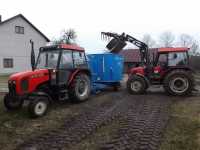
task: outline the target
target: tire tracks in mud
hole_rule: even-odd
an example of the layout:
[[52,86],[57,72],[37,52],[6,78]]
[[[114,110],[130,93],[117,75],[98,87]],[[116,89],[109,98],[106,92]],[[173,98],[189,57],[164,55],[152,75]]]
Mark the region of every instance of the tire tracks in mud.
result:
[[135,150],[133,149],[142,150],[151,150],[158,149],[159,144],[162,136],[163,130],[165,127],[169,118],[168,109],[170,105],[170,101],[156,101],[152,100],[148,101],[142,100],[136,102],[136,105],[129,109],[125,115],[125,117],[121,117],[119,123],[119,128],[116,133],[112,133],[114,134],[111,140],[103,144],[104,145],[99,148],[102,150]]
[[22,144],[16,149],[23,150],[36,150],[65,149],[69,148],[78,143],[79,143],[90,135],[95,134],[96,131],[103,126],[109,125],[112,121],[119,120],[119,128],[113,134],[111,139],[105,143],[102,143],[99,147],[100,150],[131,150],[135,149],[148,150],[153,150],[158,148],[162,133],[169,118],[168,109],[170,105],[170,100],[160,100],[159,98],[153,99],[146,99],[152,96],[132,96],[127,93],[123,91],[116,93],[108,94],[107,99],[109,101],[105,101],[99,105],[89,107],[85,110],[79,115],[74,118],[66,118],[62,126],[58,128],[28,140]]

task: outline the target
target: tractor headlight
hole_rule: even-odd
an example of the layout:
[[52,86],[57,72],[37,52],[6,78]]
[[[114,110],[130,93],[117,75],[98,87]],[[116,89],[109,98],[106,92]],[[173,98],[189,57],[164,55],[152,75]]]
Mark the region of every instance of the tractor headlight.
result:
[[8,84],[16,84],[16,81],[14,80],[10,80],[9,79]]

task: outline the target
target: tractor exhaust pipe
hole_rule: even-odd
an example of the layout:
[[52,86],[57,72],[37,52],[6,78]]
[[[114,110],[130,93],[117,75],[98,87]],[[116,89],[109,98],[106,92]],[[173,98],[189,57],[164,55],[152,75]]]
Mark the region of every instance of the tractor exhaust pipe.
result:
[[36,70],[35,69],[35,56],[34,47],[34,43],[31,39],[30,41],[31,47],[31,63],[32,71]]

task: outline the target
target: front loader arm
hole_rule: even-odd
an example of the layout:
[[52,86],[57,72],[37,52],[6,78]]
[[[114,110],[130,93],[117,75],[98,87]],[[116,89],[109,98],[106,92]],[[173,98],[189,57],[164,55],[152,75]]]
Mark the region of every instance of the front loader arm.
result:
[[[108,40],[111,38],[113,39],[107,44],[109,45],[105,46],[112,52],[118,51],[117,52],[121,51],[126,44],[123,43],[128,42],[129,42],[138,47],[140,51],[141,59],[142,63],[148,65],[150,63],[149,56],[148,47],[144,42],[140,41],[137,39],[127,34],[123,33],[121,35],[116,33],[108,32],[101,32],[102,38]],[[119,48],[121,49],[118,49]]]

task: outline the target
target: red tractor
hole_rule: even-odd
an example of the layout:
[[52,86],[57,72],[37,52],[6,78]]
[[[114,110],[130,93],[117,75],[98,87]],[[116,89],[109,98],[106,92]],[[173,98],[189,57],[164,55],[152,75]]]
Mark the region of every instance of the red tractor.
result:
[[55,100],[63,100],[69,98],[72,100],[81,102],[87,100],[89,96],[91,88],[91,80],[90,82],[91,73],[88,66],[84,49],[75,45],[68,45],[64,44],[42,47],[40,48],[38,57],[36,63],[35,62],[33,47],[33,42],[31,42],[32,46],[32,53],[31,57],[32,71],[19,72],[10,76],[8,81],[9,93],[5,95],[4,100],[5,107],[9,110],[12,110],[21,108],[25,100],[29,100],[28,109],[29,112],[32,117],[38,117],[43,115],[47,112],[49,104],[51,104]]
[[120,35],[115,33],[106,32],[102,32],[102,35],[107,38],[112,38],[106,47],[113,53],[117,53],[122,50],[125,46],[127,41],[139,47],[141,59],[141,66],[133,68],[129,71],[129,77],[127,83],[127,87],[128,91],[132,94],[143,94],[147,89],[151,85],[163,85],[166,92],[172,95],[182,96],[183,95],[187,95],[191,93],[194,87],[194,83],[193,72],[189,65],[189,59],[188,52],[189,48],[180,47],[178,48],[158,48],[157,55],[150,62],[149,51],[148,46],[144,43],[136,39],[131,36],[124,33]]

